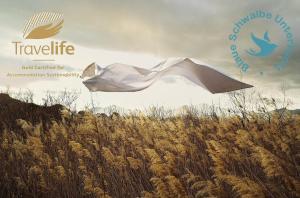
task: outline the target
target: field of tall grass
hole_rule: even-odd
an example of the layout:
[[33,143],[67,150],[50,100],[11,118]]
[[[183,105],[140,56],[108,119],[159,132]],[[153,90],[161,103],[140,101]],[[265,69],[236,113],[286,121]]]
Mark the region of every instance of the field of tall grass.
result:
[[[62,121],[52,120],[49,126],[44,128],[41,122],[34,125],[25,119],[16,119],[16,129],[2,128],[0,132],[0,197],[68,197],[72,198],[81,197],[118,197],[122,198],[139,197],[151,198],[200,197],[300,197],[300,116],[291,114],[287,111],[266,111],[263,106],[259,111],[246,111],[240,100],[236,100],[236,108],[228,109],[228,114],[212,113],[208,114],[202,113],[191,107],[186,107],[184,113],[165,116],[162,109],[154,109],[152,114],[136,113],[121,115],[114,113],[110,115],[100,114],[96,115],[88,111],[82,111],[78,113],[62,110]],[[272,99],[267,102],[272,105]]]

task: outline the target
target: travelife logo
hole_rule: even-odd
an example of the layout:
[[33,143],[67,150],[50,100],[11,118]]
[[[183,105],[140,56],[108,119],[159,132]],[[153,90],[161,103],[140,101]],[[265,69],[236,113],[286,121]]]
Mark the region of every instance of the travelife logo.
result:
[[23,33],[23,37],[26,39],[42,39],[51,37],[59,33],[59,32],[63,25],[64,20],[63,19],[63,15],[59,13],[43,12],[35,14],[31,17],[25,25]]
[[[39,60],[44,61],[55,61],[52,56],[63,55],[74,55],[75,51],[75,47],[66,41],[48,40],[60,32],[62,28],[64,23],[64,19],[62,14],[53,12],[42,12],[34,14],[31,18],[30,16],[29,20],[25,24],[23,32],[23,38],[26,40],[20,41],[12,41],[13,46],[15,55],[22,56],[43,57],[43,59],[33,59],[33,61]],[[50,55],[52,58],[50,59]]]

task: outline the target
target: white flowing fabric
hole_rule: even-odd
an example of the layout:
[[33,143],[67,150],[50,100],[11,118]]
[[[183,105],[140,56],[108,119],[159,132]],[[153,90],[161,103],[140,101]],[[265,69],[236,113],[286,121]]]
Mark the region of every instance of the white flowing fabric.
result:
[[86,68],[83,72],[81,77],[84,78],[83,83],[91,92],[101,91],[108,92],[133,92],[145,89],[153,84],[157,80],[166,75],[177,75],[182,76],[209,91],[212,93],[222,93],[242,89],[253,87],[253,86],[234,79],[204,64],[198,64],[188,58],[172,61],[167,60],[150,69],[146,69],[124,64],[115,63],[104,68],[102,68],[94,63],[86,67]]

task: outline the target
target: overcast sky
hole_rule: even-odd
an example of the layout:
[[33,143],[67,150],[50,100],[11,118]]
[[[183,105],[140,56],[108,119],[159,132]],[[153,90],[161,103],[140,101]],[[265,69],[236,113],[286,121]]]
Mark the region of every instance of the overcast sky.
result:
[[[8,86],[15,88],[30,88],[40,97],[46,90],[77,89],[82,92],[80,103],[81,107],[90,101],[90,94],[78,78],[65,79],[43,79],[7,78],[6,73],[11,72],[22,72],[21,65],[34,65],[38,63],[30,61],[32,58],[15,56],[12,41],[24,41],[22,34],[25,23],[33,14],[44,11],[57,12],[64,14],[64,25],[59,34],[52,38],[43,40],[44,44],[52,40],[64,40],[74,45],[76,49],[74,57],[55,57],[55,63],[39,63],[38,65],[48,64],[65,65],[69,71],[79,72],[90,63],[95,62],[102,66],[116,62],[120,62],[148,68],[169,57],[188,57],[195,58],[213,65],[233,77],[255,86],[257,90],[269,96],[280,97],[280,88],[283,83],[288,87],[287,94],[294,102],[293,108],[300,108],[300,77],[299,72],[300,50],[299,44],[300,26],[300,0],[254,0],[250,1],[222,0],[147,0],[80,0],[66,1],[62,0],[40,1],[29,0],[23,1],[12,0],[8,1],[0,0],[0,66],[1,70],[0,79],[0,88]],[[93,94],[94,100],[101,106],[115,105],[127,108],[140,108],[152,105],[161,105],[176,107],[187,104],[220,103],[225,105],[224,94],[212,94],[182,78],[176,77],[167,77],[144,91],[133,93],[99,93]],[[232,58],[230,48],[231,43],[228,37],[237,21],[256,9],[270,12],[274,15],[278,14],[282,16],[291,28],[294,38],[295,47],[287,65],[280,71],[276,70],[272,65],[280,56],[285,48],[286,42],[284,32],[270,21],[257,20],[245,25],[240,32],[237,44],[240,50],[242,58],[250,64],[249,70],[242,74]],[[251,31],[261,38],[265,31],[269,31],[270,39],[279,45],[278,50],[271,58],[255,58],[249,56],[245,51],[248,47],[254,48],[250,38]]]

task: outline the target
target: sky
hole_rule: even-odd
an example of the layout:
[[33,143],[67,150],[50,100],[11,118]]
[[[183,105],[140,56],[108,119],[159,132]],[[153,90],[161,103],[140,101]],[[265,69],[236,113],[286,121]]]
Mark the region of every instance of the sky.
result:
[[[102,67],[118,62],[135,65],[139,67],[150,68],[165,59],[175,57],[189,57],[208,63],[223,72],[239,80],[254,85],[254,89],[269,97],[280,97],[282,84],[286,86],[286,94],[294,103],[292,108],[300,108],[300,77],[299,73],[300,51],[299,43],[300,27],[300,0],[254,0],[250,1],[220,0],[147,0],[78,0],[68,1],[64,0],[40,1],[28,0],[24,1],[10,0],[0,0],[0,72],[0,90],[9,87],[13,89],[31,89],[36,95],[37,100],[41,99],[47,90],[58,91],[66,89],[71,90],[77,90],[81,92],[78,106],[81,108],[91,102],[91,95],[96,106],[104,106],[114,105],[130,109],[143,108],[150,106],[164,106],[173,108],[191,104],[219,104],[225,107],[228,103],[226,94],[212,94],[198,86],[181,77],[173,76],[165,77],[146,90],[132,93],[111,93],[99,92],[90,94],[80,78],[53,78],[49,79],[27,78],[15,78],[7,77],[7,73],[20,73],[22,65],[65,65],[65,71],[79,73],[88,65],[95,62]],[[279,60],[287,44],[286,36],[283,30],[271,20],[257,19],[250,22],[242,27],[238,35],[237,45],[241,56],[250,66],[247,72],[242,72],[233,59],[230,48],[232,43],[229,39],[237,22],[250,13],[259,10],[282,16],[290,27],[294,42],[294,48],[287,64],[279,71],[272,65]],[[64,24],[59,34],[50,38],[36,41],[26,40],[21,36],[26,22],[32,15],[43,11],[63,13]],[[52,41],[63,41],[75,46],[75,56],[55,56],[55,62],[40,62],[32,61],[33,57],[15,55],[12,41],[20,41],[26,44],[46,44]],[[279,46],[273,55],[267,58],[250,57],[245,51],[251,48],[255,49],[250,37],[251,32],[261,38],[267,30],[271,39]]]

